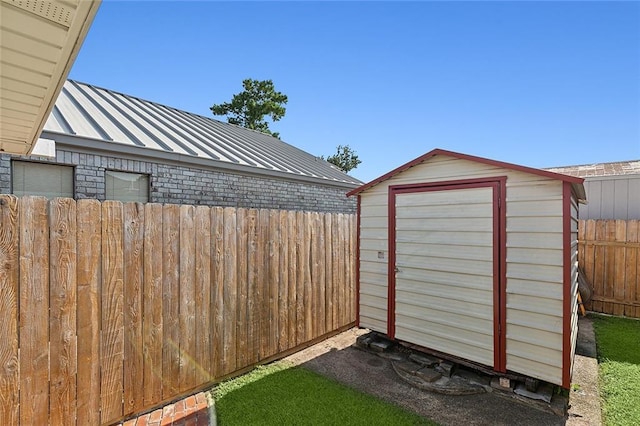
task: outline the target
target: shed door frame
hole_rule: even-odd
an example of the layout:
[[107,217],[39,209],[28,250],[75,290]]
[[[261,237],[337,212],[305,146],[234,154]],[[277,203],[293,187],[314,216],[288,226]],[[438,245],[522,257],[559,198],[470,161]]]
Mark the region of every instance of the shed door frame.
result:
[[494,370],[500,372],[506,372],[506,207],[506,176],[493,177],[397,185],[389,185],[388,200],[388,243],[389,251],[388,274],[388,301],[387,334],[390,338],[395,339],[396,270],[396,195],[421,192],[455,190],[477,188],[492,188],[493,192],[493,278],[494,336]]

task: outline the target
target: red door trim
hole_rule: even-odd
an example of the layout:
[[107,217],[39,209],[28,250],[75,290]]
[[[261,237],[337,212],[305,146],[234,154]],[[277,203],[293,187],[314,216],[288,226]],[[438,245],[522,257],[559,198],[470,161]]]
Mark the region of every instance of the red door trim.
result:
[[395,275],[396,263],[396,195],[411,193],[488,187],[493,188],[493,271],[494,319],[494,370],[500,372],[506,372],[506,209],[504,205],[506,198],[506,176],[445,181],[388,186],[388,244],[389,248],[388,281],[387,334],[390,338],[395,339],[395,303],[396,281]]

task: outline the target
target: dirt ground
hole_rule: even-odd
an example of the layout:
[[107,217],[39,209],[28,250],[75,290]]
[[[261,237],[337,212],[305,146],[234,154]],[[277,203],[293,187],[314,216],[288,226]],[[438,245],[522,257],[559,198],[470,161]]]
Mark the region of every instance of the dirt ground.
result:
[[443,395],[418,389],[401,380],[391,366],[390,361],[368,352],[351,347],[358,336],[368,331],[354,328],[288,357],[288,361],[304,367],[356,389],[372,394],[380,398],[397,404],[443,425],[574,425],[600,424],[599,416],[595,422],[590,422],[590,414],[578,410],[569,421],[550,412],[546,412],[495,392],[474,395],[456,396]]

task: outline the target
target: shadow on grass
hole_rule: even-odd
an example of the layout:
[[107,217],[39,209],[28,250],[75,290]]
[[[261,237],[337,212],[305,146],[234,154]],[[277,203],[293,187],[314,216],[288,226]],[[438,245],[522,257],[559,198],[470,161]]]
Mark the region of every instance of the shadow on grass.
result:
[[612,361],[640,365],[640,320],[625,318],[594,315],[594,327],[596,334],[598,358],[600,362],[607,360]]
[[299,367],[284,368],[276,365],[257,368],[251,373],[221,385],[214,393],[216,397],[216,414],[219,425],[297,425],[301,424],[322,425],[348,424],[353,425],[387,424],[402,425],[431,425],[429,421],[399,408],[320,376],[315,373]]

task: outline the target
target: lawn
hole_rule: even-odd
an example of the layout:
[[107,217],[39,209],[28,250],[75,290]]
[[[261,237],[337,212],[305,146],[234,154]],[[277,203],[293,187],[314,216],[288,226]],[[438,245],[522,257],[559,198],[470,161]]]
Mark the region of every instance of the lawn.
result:
[[610,317],[595,315],[594,320],[599,366],[601,395],[603,399],[603,416],[605,425],[640,425],[640,320],[636,320],[616,317]]
[[359,392],[300,367],[292,367],[280,362],[266,366],[262,366],[243,376],[222,383],[212,390],[214,399],[218,424],[222,426],[245,425],[338,425],[342,424],[355,425],[387,424],[400,425],[435,425],[435,423],[369,395]]

